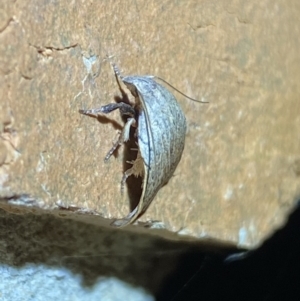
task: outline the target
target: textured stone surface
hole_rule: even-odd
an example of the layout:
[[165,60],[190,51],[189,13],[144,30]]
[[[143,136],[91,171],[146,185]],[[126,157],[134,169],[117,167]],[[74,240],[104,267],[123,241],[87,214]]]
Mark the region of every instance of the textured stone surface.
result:
[[37,205],[51,211],[58,203],[99,212],[106,219],[124,216],[129,212],[129,201],[120,195],[120,181],[124,170],[122,149],[106,164],[102,161],[123,122],[117,112],[99,122],[95,119],[78,115],[78,109],[95,107],[112,102],[115,95],[121,95],[108,62],[103,61],[106,55],[114,56],[112,60],[123,70],[123,74],[150,74],[162,77],[187,94],[210,103],[203,105],[187,100],[174,92],[186,115],[188,126],[185,148],[182,159],[172,179],[159,193],[142,220],[159,220],[167,229],[187,234],[196,238],[207,236],[230,241],[242,246],[255,246],[281,224],[300,192],[299,169],[300,154],[299,51],[300,5],[297,0],[286,2],[282,0],[270,1],[178,1],[162,2],[94,1],[57,2],[31,0],[27,1],[4,1],[0,8],[0,82],[1,86],[0,115],[0,191],[2,196],[26,193],[37,199]]

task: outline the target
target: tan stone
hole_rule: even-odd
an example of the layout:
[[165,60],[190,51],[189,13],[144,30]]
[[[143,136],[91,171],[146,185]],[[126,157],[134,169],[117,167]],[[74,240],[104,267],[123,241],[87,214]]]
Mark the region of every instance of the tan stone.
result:
[[123,171],[123,149],[107,163],[102,162],[123,123],[118,113],[113,113],[101,122],[78,114],[79,109],[97,107],[114,101],[114,95],[120,95],[114,75],[108,62],[104,60],[107,54],[120,67],[123,75],[148,74],[160,76],[185,93],[200,100],[210,101],[208,105],[202,105],[186,99],[174,92],[186,115],[188,126],[184,154],[173,178],[159,193],[141,221],[158,220],[169,230],[197,238],[206,237],[233,242],[241,246],[255,246],[282,224],[300,192],[299,170],[300,150],[300,90],[299,19],[300,5],[298,1],[178,1],[163,2],[159,1],[132,1],[46,2],[32,1],[9,1],[0,8],[0,73],[1,95],[0,194],[5,197],[14,194],[28,194],[35,198],[38,205],[50,211],[60,205],[77,207],[92,212],[96,211],[106,219],[124,216],[129,212],[129,200],[120,196],[120,183]]

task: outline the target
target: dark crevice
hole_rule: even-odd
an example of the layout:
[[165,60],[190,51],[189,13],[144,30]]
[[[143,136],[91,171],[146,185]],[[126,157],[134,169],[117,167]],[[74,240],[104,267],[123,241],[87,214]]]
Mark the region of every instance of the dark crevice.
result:
[[39,54],[43,55],[44,56],[50,56],[46,54],[46,51],[49,50],[53,52],[55,51],[59,52],[67,50],[74,48],[76,48],[78,45],[78,43],[72,44],[68,46],[60,48],[61,47],[46,46],[34,45],[30,43],[29,44],[29,45],[35,48]]
[[7,26],[8,28],[9,26],[13,21],[14,23],[14,21],[13,17],[10,17],[2,28],[0,28],[0,33],[2,33],[6,30]]

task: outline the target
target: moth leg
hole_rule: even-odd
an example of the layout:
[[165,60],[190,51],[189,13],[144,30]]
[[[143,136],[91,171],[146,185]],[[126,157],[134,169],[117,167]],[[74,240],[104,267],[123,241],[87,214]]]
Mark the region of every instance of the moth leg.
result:
[[105,162],[108,161],[111,156],[118,147],[120,145],[121,135],[122,137],[122,132],[120,131],[118,131],[117,135],[117,139],[114,143],[113,141],[113,145],[112,147],[106,155],[104,159]]
[[132,169],[132,168],[129,169],[124,172],[123,178],[122,176],[121,187],[121,195],[125,194],[124,193],[124,188],[127,178],[133,174]]
[[109,151],[105,157],[104,161],[108,161],[111,156],[117,148],[125,142],[129,140],[130,132],[130,127],[134,125],[135,125],[136,122],[134,118],[129,118],[126,123],[118,139],[113,145],[113,146]]
[[108,114],[117,109],[119,109],[123,117],[124,116],[129,116],[129,117],[118,139],[113,145],[113,146],[109,151],[105,157],[104,161],[108,161],[111,156],[117,148],[125,142],[129,140],[130,134],[130,127],[135,125],[136,122],[134,116],[135,118],[135,113],[134,108],[130,105],[123,102],[119,102],[121,103],[113,103],[102,106],[100,108],[96,108],[87,110],[79,110],[79,113],[86,115],[99,116],[97,115],[104,114]]
[[79,110],[79,113],[86,115],[98,116],[98,115],[102,113],[107,114],[117,109],[119,109],[122,115],[133,117],[135,116],[135,112],[133,107],[130,105],[123,102],[119,102],[121,103],[113,103],[102,106],[99,108],[95,108],[87,110]]

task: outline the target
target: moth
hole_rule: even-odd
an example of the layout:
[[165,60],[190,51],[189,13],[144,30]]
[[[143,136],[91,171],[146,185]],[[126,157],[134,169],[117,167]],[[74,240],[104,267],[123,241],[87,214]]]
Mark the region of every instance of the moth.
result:
[[[127,179],[130,175],[140,176],[143,178],[142,187],[142,193],[138,204],[125,218],[117,219],[110,225],[117,227],[123,227],[136,221],[147,209],[162,186],[166,184],[172,176],[181,158],[184,149],[186,130],[186,119],[184,114],[173,94],[155,80],[155,78],[167,83],[160,78],[153,76],[121,76],[117,67],[113,65],[114,71],[117,79],[119,77],[129,90],[135,99],[135,103],[131,105],[124,102],[115,103],[111,103],[98,108],[86,110],[79,110],[79,114],[90,115],[108,114],[113,111],[119,109],[122,115],[128,118],[117,141],[109,151],[105,158],[106,162],[119,146],[126,142],[130,139],[130,128],[135,126],[138,151],[137,157],[132,163],[132,167],[125,171],[121,183],[121,189],[123,189]],[[184,95],[190,99],[196,101],[196,100]],[[183,94],[172,86],[179,93]]]

